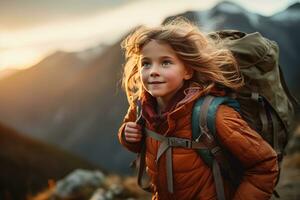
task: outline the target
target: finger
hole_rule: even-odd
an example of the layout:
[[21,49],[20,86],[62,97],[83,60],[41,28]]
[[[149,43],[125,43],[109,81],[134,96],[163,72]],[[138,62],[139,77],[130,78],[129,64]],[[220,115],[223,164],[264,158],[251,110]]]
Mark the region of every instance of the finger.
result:
[[138,124],[134,122],[129,122],[128,121],[127,126],[131,128],[135,128],[141,130],[141,126]]
[[125,135],[126,139],[140,139],[141,137],[141,135],[129,133],[128,133]]
[[126,138],[126,141],[133,142],[137,142],[143,140],[140,138]]
[[129,133],[125,134],[126,138],[142,138],[142,135],[140,134]]
[[126,137],[126,141],[141,141],[141,138],[137,137]]
[[131,142],[140,142],[141,140],[142,139],[129,138],[130,139],[126,139],[126,141]]
[[142,134],[141,133],[139,129],[127,127],[126,129],[125,127],[125,132],[136,133]]
[[136,125],[136,123],[134,122],[127,122],[127,126],[130,127],[134,128]]
[[126,137],[126,139],[141,139],[141,137],[137,136],[130,136]]

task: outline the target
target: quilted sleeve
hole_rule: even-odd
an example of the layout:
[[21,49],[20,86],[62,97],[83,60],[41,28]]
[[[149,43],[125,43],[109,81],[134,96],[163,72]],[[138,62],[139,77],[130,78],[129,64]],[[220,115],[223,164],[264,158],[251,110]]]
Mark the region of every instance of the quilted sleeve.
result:
[[127,122],[134,122],[136,119],[136,108],[134,107],[129,107],[128,111],[123,120],[121,127],[119,128],[118,135],[119,140],[122,145],[130,151],[136,153],[140,152],[141,147],[141,143],[140,142],[136,143],[128,142],[126,141],[124,133],[125,127]]
[[246,170],[243,178],[234,196],[234,200],[254,200],[252,199],[266,200],[270,198],[274,189],[278,173],[278,166],[276,153],[272,148],[256,131],[252,130],[236,111],[230,107],[221,104],[218,109],[216,115],[216,130],[221,144],[240,160]]

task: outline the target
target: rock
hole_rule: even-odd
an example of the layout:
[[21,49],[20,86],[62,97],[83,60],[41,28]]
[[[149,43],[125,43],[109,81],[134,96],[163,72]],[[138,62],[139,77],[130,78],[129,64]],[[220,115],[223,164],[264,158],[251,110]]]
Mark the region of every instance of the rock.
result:
[[112,184],[109,189],[115,196],[117,196],[123,193],[124,191],[124,187],[122,185],[116,184]]
[[102,172],[98,171],[91,171],[79,169],[77,169],[70,174],[65,178],[57,182],[56,188],[55,188],[54,192],[54,196],[56,196],[62,198],[68,198],[73,197],[78,195],[82,195],[81,192],[87,193],[91,193],[102,185],[105,179],[105,175]]
[[97,189],[94,193],[90,199],[91,200],[107,200],[106,196],[105,198],[105,193],[106,193],[104,189],[100,188],[101,189]]
[[114,199],[114,195],[112,191],[108,190],[109,191],[105,191],[103,188],[99,188],[99,190],[98,188],[90,199],[91,200],[112,200]]

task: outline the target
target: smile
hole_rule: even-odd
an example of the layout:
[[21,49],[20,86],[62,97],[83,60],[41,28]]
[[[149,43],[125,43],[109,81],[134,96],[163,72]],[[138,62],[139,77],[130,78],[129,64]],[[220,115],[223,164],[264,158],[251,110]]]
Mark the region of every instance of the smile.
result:
[[166,82],[152,81],[154,82],[148,82],[148,84],[162,84]]

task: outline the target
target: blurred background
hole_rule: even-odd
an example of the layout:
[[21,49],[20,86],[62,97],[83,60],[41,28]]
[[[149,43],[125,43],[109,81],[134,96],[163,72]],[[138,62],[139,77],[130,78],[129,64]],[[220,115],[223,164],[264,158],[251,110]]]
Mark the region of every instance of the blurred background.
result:
[[[160,1],[156,0],[64,0],[56,1],[16,0],[12,1],[2,0],[0,4],[0,161],[0,199],[25,199],[35,198],[46,199],[55,191],[57,181],[76,169],[100,170],[108,178],[104,181],[106,189],[113,184],[119,183],[127,193],[115,198],[146,198],[142,192],[135,188],[134,180],[129,178],[135,173],[129,168],[129,163],[135,156],[124,149],[118,142],[117,131],[126,112],[128,104],[124,93],[121,88],[120,81],[122,75],[123,53],[120,48],[120,41],[133,29],[141,24],[153,26],[160,24],[170,16],[184,16],[195,22],[206,32],[224,29],[236,29],[249,33],[257,31],[266,37],[277,42],[280,48],[280,62],[284,76],[291,93],[300,100],[300,2],[295,0],[232,0],[228,1],[214,0],[207,1],[197,0]],[[296,128],[290,141],[288,153],[278,188],[283,195],[283,199],[300,199],[300,194],[296,188],[300,186],[300,129]],[[294,121],[299,125],[299,118]],[[102,194],[108,196],[106,190]],[[37,197],[41,192],[45,195]]]

